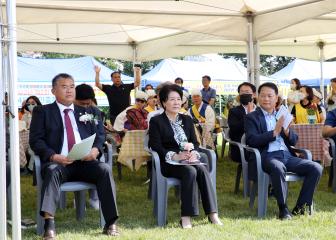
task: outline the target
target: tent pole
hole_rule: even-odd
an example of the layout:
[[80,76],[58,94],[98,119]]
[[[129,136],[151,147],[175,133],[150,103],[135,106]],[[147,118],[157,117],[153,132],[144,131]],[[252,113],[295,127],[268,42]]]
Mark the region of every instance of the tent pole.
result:
[[257,42],[254,42],[255,64],[255,87],[258,88],[260,84],[260,48],[259,41],[255,41]]
[[[136,42],[132,42],[131,45],[132,45],[133,53],[133,66],[134,68],[135,64],[139,64],[138,59],[138,50]],[[135,89],[135,93],[136,91],[141,89],[141,82],[140,80],[140,85]],[[135,74],[134,76],[134,80],[136,78]],[[140,77],[141,79],[141,76]]]
[[317,45],[319,48],[320,67],[320,89],[322,96],[323,102],[324,100],[324,95],[325,97],[324,90],[324,81],[323,70],[324,54],[324,47],[325,43],[322,41],[321,41],[317,43]]
[[21,240],[21,207],[20,180],[20,164],[18,160],[19,158],[19,130],[18,126],[17,105],[18,100],[17,95],[17,53],[16,20],[16,0],[6,0],[6,8],[8,23],[8,61],[9,77],[8,75],[9,83],[9,97],[10,109],[15,116],[10,118],[10,152],[9,152],[11,167],[11,194],[12,200],[11,204],[12,208],[12,240]]
[[5,88],[5,84],[3,74],[4,71],[2,61],[3,63],[3,28],[4,20],[1,16],[0,23],[0,65],[0,77],[1,75],[0,84],[0,127],[2,130],[0,133],[0,182],[1,180],[0,189],[0,197],[1,195],[0,202],[0,239],[6,239],[7,235],[7,225],[6,221],[7,215],[6,197],[7,195],[6,188],[6,184],[4,184],[6,181],[6,135],[5,131],[6,127],[5,120],[6,116],[5,115],[5,94],[4,96]]
[[254,62],[255,58],[253,43],[253,34],[254,36],[253,29],[253,13],[249,11],[245,13],[245,15],[247,19],[248,39],[248,58],[249,66],[248,70],[249,80],[250,83],[255,84],[255,76],[254,69],[255,71],[255,66]]

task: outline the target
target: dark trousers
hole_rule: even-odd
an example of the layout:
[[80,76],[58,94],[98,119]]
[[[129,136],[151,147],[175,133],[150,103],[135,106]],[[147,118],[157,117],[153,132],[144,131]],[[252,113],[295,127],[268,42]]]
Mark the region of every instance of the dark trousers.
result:
[[215,193],[213,189],[209,173],[206,166],[202,165],[185,166],[181,166],[171,165],[166,163],[162,163],[161,171],[163,176],[176,178],[181,181],[181,216],[195,216],[199,215],[198,199],[198,195],[197,186],[199,189],[200,193],[204,210],[206,214],[217,212],[217,204],[215,200]]
[[304,177],[304,181],[297,202],[297,206],[303,206],[304,204],[311,205],[312,203],[313,195],[316,187],[322,174],[322,169],[321,165],[315,162],[300,158],[292,156],[288,151],[277,151],[273,152],[269,152],[266,157],[262,162],[262,166],[265,172],[269,174],[271,179],[274,192],[276,198],[279,206],[286,204],[287,184],[285,180],[286,172],[292,172]]
[[108,164],[97,161],[77,161],[69,165],[65,166],[55,163],[53,163],[43,168],[42,172],[42,176],[44,180],[42,185],[40,214],[43,216],[44,211],[54,216],[60,197],[60,185],[65,182],[72,181],[82,181],[92,183],[96,185],[99,199],[101,203],[102,211],[104,217],[107,225],[114,223],[118,217],[118,213],[116,199],[115,185],[110,167]]

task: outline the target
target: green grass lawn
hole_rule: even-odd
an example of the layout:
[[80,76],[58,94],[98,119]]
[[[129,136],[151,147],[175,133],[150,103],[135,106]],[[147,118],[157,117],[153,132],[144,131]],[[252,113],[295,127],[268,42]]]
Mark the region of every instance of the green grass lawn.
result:
[[[334,239],[336,235],[336,218],[335,213],[336,197],[327,186],[328,175],[326,170],[324,173],[315,196],[315,213],[311,216],[296,217],[291,221],[283,221],[277,220],[277,206],[274,198],[269,199],[266,219],[257,219],[256,214],[256,208],[249,210],[248,199],[242,198],[242,191],[237,195],[233,193],[236,168],[236,164],[225,159],[219,160],[217,166],[217,188],[219,215],[225,226],[216,226],[209,224],[202,209],[200,216],[193,219],[193,229],[184,230],[179,227],[180,211],[179,201],[174,197],[174,190],[170,191],[168,202],[168,225],[164,228],[157,227],[152,211],[153,204],[147,197],[148,184],[143,184],[146,179],[146,170],[144,166],[137,172],[132,172],[127,168],[123,167],[123,179],[120,181],[116,179],[118,207],[120,212],[119,227],[122,235],[117,239],[207,239],[286,239]],[[101,234],[102,230],[99,226],[99,212],[87,207],[87,217],[81,222],[76,221],[74,208],[72,203],[73,193],[68,193],[67,210],[58,210],[56,217],[56,229],[59,240],[80,239],[108,239],[108,237]],[[22,202],[22,217],[35,219],[35,208],[36,198],[35,189],[32,185],[32,176],[22,176],[21,180]],[[288,204],[291,209],[294,205],[301,183],[292,183],[289,188]],[[40,239],[35,233],[35,229],[22,230],[22,239]],[[117,169],[113,169],[115,177]]]

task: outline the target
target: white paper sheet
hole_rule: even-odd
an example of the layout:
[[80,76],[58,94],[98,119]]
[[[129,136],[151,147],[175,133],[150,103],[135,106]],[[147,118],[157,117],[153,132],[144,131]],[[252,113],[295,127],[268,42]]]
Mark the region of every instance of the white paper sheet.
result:
[[277,113],[276,114],[276,119],[279,120],[281,116],[284,116],[284,120],[283,127],[285,129],[287,129],[291,122],[292,122],[293,118],[293,116],[292,115],[284,105],[281,105],[281,106]]
[[71,160],[80,160],[87,155],[88,155],[91,150],[93,144],[96,136],[96,134],[93,134],[93,135],[85,139],[84,139],[80,142],[75,144],[72,148],[67,157]]

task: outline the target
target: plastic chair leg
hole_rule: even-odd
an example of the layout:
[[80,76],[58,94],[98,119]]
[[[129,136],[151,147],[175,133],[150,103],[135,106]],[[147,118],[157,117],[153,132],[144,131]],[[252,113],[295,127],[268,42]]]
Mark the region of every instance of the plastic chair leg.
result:
[[122,180],[122,166],[120,162],[117,162],[118,177],[119,180]]
[[252,184],[252,186],[250,192],[250,198],[249,207],[252,208],[253,208],[256,195],[258,189],[257,189],[258,187],[257,182],[253,181]]
[[167,211],[167,200],[168,190],[166,186],[162,186],[159,188],[160,190],[157,194],[157,215],[157,220],[158,226],[160,226],[161,227],[166,225]]
[[85,194],[86,196],[85,191],[76,191],[75,194],[76,213],[76,216],[77,220],[82,220],[85,216]]
[[65,209],[66,207],[66,192],[61,191],[60,193],[59,208],[61,209]]
[[235,186],[234,193],[237,194],[239,190],[240,180],[241,175],[242,171],[242,164],[240,164],[237,166],[237,170],[236,177]]

